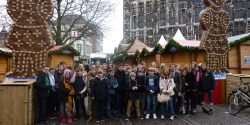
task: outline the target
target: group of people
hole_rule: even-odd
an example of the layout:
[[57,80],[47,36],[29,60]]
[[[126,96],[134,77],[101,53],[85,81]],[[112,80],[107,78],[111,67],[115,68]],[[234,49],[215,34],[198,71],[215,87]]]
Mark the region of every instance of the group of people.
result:
[[[111,62],[108,64],[101,64],[97,60],[97,63],[93,65],[83,65],[81,64],[74,69],[67,67],[65,63],[61,62],[56,69],[45,66],[43,70],[38,73],[35,88],[37,88],[37,92],[39,105],[39,120],[40,124],[46,124],[46,116],[52,119],[58,117],[62,123],[67,123],[72,124],[73,119],[78,120],[82,114],[87,121],[95,120],[97,123],[103,121],[104,119],[116,117],[122,118],[124,117],[128,120],[135,115],[136,118],[141,119],[157,119],[157,116],[164,120],[166,116],[170,116],[170,120],[174,120],[176,114],[195,114],[197,105],[201,106],[202,110],[210,115],[213,113],[213,101],[212,94],[216,83],[212,72],[208,70],[206,64],[198,64],[194,62],[181,68],[179,64],[172,64],[168,66],[163,63],[158,67],[156,63],[152,62],[151,66],[146,67],[144,63],[132,66],[121,64],[117,66]],[[206,107],[204,100],[207,93],[210,104]]]

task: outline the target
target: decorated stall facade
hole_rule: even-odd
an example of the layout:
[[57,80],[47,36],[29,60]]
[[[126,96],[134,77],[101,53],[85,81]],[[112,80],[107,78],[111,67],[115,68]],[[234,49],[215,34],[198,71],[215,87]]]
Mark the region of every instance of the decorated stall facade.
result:
[[[233,73],[238,74],[250,74],[250,34],[245,34],[248,35],[244,37],[240,37],[245,35],[237,36],[229,38],[230,42],[229,44],[231,48],[229,52],[228,53],[228,66],[227,66],[229,70]],[[232,38],[234,40],[231,40]]]
[[10,72],[10,66],[12,53],[10,49],[9,51],[9,49],[4,47],[0,47],[0,81],[3,81],[5,75],[9,70]]
[[74,56],[79,56],[80,54],[79,52],[72,47],[70,46],[54,46],[53,48],[49,50],[49,65],[52,67],[56,68],[60,62],[64,61],[65,62],[67,66],[69,66],[73,68],[74,66]]

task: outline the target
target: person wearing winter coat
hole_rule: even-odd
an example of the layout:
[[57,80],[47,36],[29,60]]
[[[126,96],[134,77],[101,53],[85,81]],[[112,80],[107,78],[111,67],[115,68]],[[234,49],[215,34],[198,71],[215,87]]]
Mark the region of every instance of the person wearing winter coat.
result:
[[88,74],[87,79],[87,89],[88,103],[87,113],[88,117],[88,121],[91,121],[93,117],[93,104],[91,96],[91,88],[93,81],[95,78],[96,71],[95,68],[91,68]]
[[86,92],[87,88],[85,82],[85,80],[83,76],[83,72],[82,69],[77,69],[74,74],[72,78],[71,77],[71,82],[74,88],[74,98],[76,114],[75,120],[79,120],[80,116],[80,108],[82,109],[83,115],[86,119],[86,109],[84,103],[85,105],[84,100],[85,95],[86,97]]
[[153,115],[153,118],[156,119],[157,119],[156,111],[157,103],[157,95],[159,88],[159,78],[154,74],[155,68],[151,67],[148,70],[148,74],[150,74],[146,77],[145,86],[147,93],[147,110],[146,119],[149,119],[150,115]]
[[46,124],[46,113],[47,101],[49,94],[50,90],[52,87],[52,85],[50,85],[49,74],[48,76],[49,71],[49,67],[47,66],[46,65],[43,69],[43,72],[39,73],[38,75],[35,83],[34,86],[37,90],[38,101],[39,105],[39,124]]
[[164,118],[165,111],[164,113],[164,107],[167,107],[168,106],[170,116],[170,120],[174,120],[174,118],[175,114],[173,104],[174,106],[174,99],[173,99],[175,94],[174,90],[175,86],[174,79],[171,77],[170,72],[168,68],[165,68],[162,73],[160,79],[159,87],[160,89],[160,94],[165,94],[169,95],[170,98],[168,102],[162,102],[161,105],[161,119],[165,119]]
[[174,103],[174,108],[176,112],[179,112],[181,108],[183,109],[185,101],[184,103],[184,96],[182,92],[182,84],[183,86],[180,70],[179,72],[176,68],[176,65],[175,64],[171,64],[170,67],[170,74],[171,76],[174,80],[174,82],[176,86],[174,90],[176,94],[175,95],[174,101],[175,105]]
[[60,119],[62,123],[66,123],[67,120],[68,124],[72,124],[72,109],[73,101],[74,89],[71,83],[70,82],[72,75],[72,74],[71,70],[67,69],[65,69],[63,74],[62,79],[58,86],[58,97],[60,104]]
[[104,114],[106,106],[106,102],[108,93],[107,80],[105,79],[104,78],[103,70],[99,69],[97,71],[97,76],[93,81],[91,88],[91,95],[93,102],[94,106],[95,118],[97,123],[99,123],[99,122],[104,120]]
[[187,112],[190,112],[188,113],[194,114],[195,112],[196,107],[198,98],[198,85],[196,81],[194,72],[192,72],[192,70],[190,66],[188,64],[184,69],[182,73],[183,80],[185,88],[185,92],[186,108]]
[[127,91],[128,95],[127,110],[127,114],[126,112],[127,117],[126,120],[129,120],[131,116],[131,111],[132,105],[135,105],[136,114],[137,118],[140,118],[140,111],[139,96],[139,86],[136,79],[136,75],[133,71],[130,75],[130,79],[128,81]]
[[116,106],[115,104],[116,100],[115,96],[116,94],[116,88],[118,87],[118,83],[115,77],[114,78],[115,72],[115,70],[113,69],[109,69],[109,76],[107,78],[108,96],[107,94],[107,113],[106,113],[108,118],[111,118],[111,114],[112,116],[111,112],[115,110]]
[[136,79],[138,84],[139,90],[138,89],[139,93],[139,98],[140,106],[141,118],[143,118],[146,114],[146,107],[145,109],[146,105],[145,107],[146,103],[146,97],[145,82],[145,78],[146,78],[143,70],[141,69],[139,70],[138,70]]
[[118,107],[117,106],[118,110],[118,116],[123,116],[121,115],[125,112],[123,111],[127,111],[125,109],[126,102],[125,101],[125,76],[124,66],[122,65],[121,64],[115,74],[115,78],[116,78],[118,83],[118,87],[116,89],[117,94],[116,95],[117,100],[116,104]]
[[[212,95],[213,91],[215,88],[216,82],[212,72],[208,70],[206,64],[202,64],[201,67],[201,73],[199,85],[199,90],[201,93],[202,98],[201,99],[201,106],[204,112],[208,112],[209,115],[212,115],[213,111],[212,108],[213,110],[213,99]],[[205,101],[204,103],[205,95],[206,93],[208,96],[208,97],[210,104],[209,111],[206,111],[205,106]]]

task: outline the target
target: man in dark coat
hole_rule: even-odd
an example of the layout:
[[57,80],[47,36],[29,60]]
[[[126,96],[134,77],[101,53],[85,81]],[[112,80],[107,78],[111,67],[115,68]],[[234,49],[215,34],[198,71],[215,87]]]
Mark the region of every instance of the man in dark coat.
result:
[[104,120],[104,112],[106,107],[105,103],[107,98],[107,93],[108,89],[107,86],[106,79],[104,79],[103,70],[99,69],[97,72],[97,76],[93,81],[91,88],[91,96],[93,100],[94,104],[94,107],[95,111],[94,109],[95,114],[96,122],[100,122],[100,121]]
[[42,125],[46,124],[46,115],[47,99],[49,94],[49,90],[53,87],[50,84],[49,76],[48,71],[49,73],[49,67],[47,66],[45,66],[43,70],[44,71],[39,74],[38,73],[37,79],[34,85],[34,86],[37,90],[38,99],[39,105],[39,124]]
[[115,74],[115,78],[116,78],[118,83],[118,87],[116,89],[117,95],[116,93],[117,98],[116,96],[117,100],[116,98],[117,102],[117,104],[116,104],[118,107],[117,106],[119,114],[117,115],[121,116],[122,116],[122,115],[126,109],[125,108],[125,104],[126,104],[124,96],[125,96],[125,72],[123,66],[124,65],[120,65],[118,70],[117,70]]

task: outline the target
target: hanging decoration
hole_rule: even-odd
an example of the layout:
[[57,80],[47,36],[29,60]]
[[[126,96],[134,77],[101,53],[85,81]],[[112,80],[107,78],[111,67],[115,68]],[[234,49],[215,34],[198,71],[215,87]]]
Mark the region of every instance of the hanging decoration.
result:
[[221,66],[222,67],[226,67],[227,65],[227,53],[229,49],[227,38],[226,35],[228,34],[226,33],[229,23],[229,15],[226,11],[222,9],[223,3],[224,5],[224,0],[203,0],[204,3],[206,7],[207,8],[200,12],[200,23],[202,30],[201,48],[205,50],[206,52],[207,57],[206,58],[206,62],[210,70],[219,70]]
[[7,11],[10,16],[14,22],[11,28],[7,39],[6,46],[10,48],[13,52],[12,61],[13,74],[10,75],[13,77],[35,77],[36,70],[40,69],[47,64],[48,60],[48,50],[53,46],[52,42],[52,38],[49,30],[48,21],[52,18],[53,14],[53,5],[51,0],[8,0],[7,5]]

